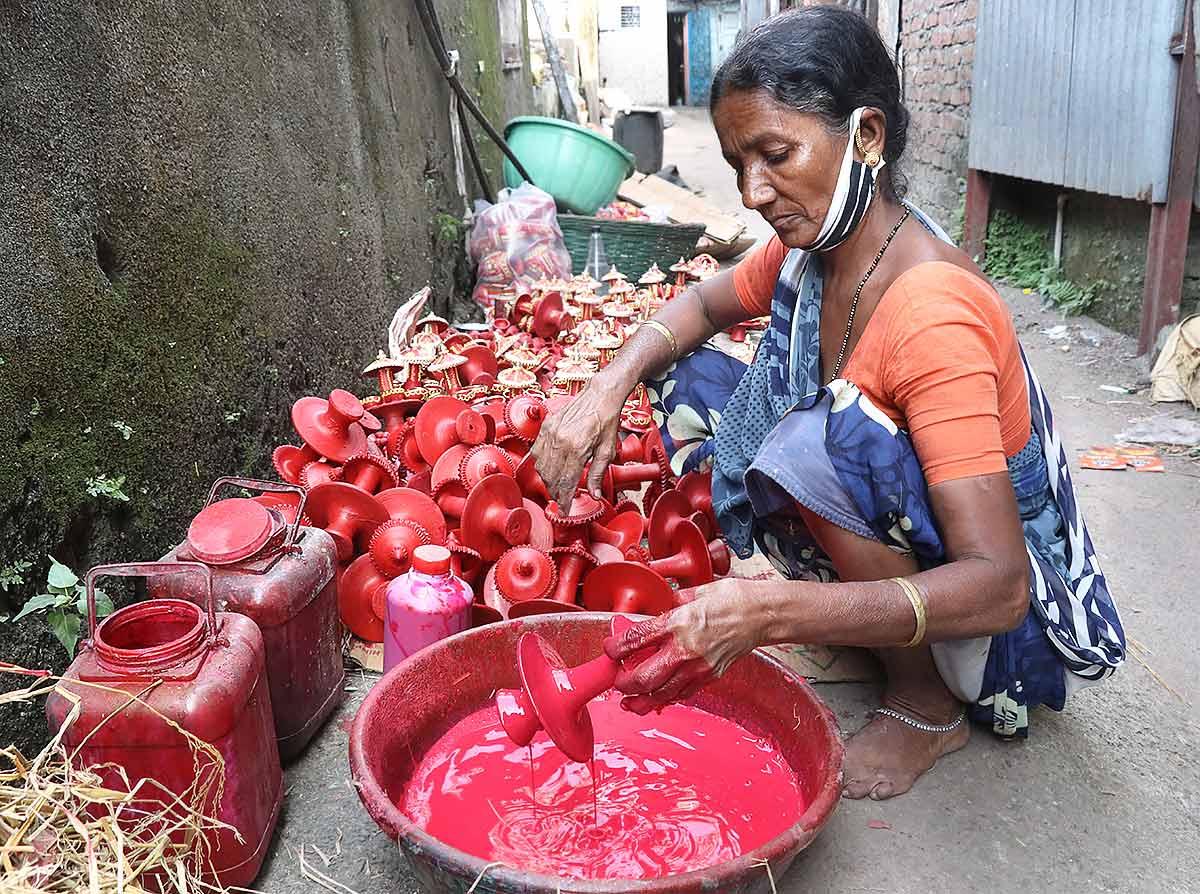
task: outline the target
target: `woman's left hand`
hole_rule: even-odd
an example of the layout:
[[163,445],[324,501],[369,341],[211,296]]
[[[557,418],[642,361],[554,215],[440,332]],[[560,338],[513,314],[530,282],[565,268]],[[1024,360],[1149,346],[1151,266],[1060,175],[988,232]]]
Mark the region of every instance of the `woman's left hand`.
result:
[[647,657],[618,672],[614,687],[626,696],[622,701],[622,707],[642,715],[676,701],[684,700],[725,671],[731,663],[760,644],[760,622],[757,601],[744,580],[725,579],[679,593],[686,603],[666,613],[632,627],[621,637],[607,639],[603,647],[610,658],[623,661],[644,650],[654,650]]

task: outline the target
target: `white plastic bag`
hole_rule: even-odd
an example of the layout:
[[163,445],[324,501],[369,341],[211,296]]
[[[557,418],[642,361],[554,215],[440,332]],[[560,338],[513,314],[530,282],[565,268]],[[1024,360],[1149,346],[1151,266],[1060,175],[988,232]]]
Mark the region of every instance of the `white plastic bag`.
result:
[[476,202],[476,218],[468,243],[468,252],[476,271],[476,284],[473,298],[489,312],[498,294],[511,287],[519,294],[529,289],[534,282],[548,278],[569,278],[572,271],[571,260],[558,225],[554,198],[531,184],[526,183],[513,190],[502,192],[496,205]]

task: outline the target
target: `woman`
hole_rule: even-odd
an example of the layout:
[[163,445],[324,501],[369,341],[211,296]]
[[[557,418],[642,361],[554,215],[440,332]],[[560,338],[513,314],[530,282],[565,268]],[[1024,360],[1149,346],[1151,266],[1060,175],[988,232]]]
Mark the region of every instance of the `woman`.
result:
[[[883,799],[905,792],[940,757],[967,744],[967,715],[1004,736],[1026,735],[1029,708],[1042,703],[1060,710],[1067,694],[1112,672],[1124,658],[1124,635],[1073,498],[1066,459],[1040,388],[1026,365],[1006,306],[967,256],[923,213],[901,201],[895,165],[904,152],[908,115],[900,100],[897,73],[876,33],[860,16],[837,7],[814,7],[779,15],[750,31],[718,71],[711,92],[711,117],[746,206],[762,214],[778,235],[739,264],[668,303],[562,413],[548,421],[532,451],[555,498],[569,500],[589,458],[588,487],[595,489],[614,452],[621,405],[638,382],[649,379],[677,470],[712,464],[714,505],[726,540],[740,556],[762,548],[788,581],[720,580],[692,591],[696,598],[605,646],[615,659],[654,644],[657,653],[617,680],[627,707],[640,713],[689,695],[750,649],[769,643],[849,644],[873,649],[888,677],[881,708],[847,746],[844,796]],[[743,369],[703,343],[736,322],[768,313],[772,320],[751,366]]]

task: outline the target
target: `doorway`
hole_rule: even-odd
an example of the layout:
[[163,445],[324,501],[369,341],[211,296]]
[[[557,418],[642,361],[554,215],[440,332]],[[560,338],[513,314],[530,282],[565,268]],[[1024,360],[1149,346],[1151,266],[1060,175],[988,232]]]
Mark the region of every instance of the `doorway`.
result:
[[669,104],[673,106],[687,104],[688,86],[687,59],[687,12],[668,12],[668,45],[667,49]]

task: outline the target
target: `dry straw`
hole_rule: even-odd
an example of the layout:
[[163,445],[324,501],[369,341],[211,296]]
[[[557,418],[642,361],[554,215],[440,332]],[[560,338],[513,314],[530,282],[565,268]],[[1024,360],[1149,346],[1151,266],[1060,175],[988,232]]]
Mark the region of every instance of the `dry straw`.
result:
[[[220,892],[226,890],[213,884],[211,845],[218,830],[237,831],[210,816],[220,802],[225,780],[225,763],[216,749],[152,708],[144,699],[159,685],[155,683],[136,693],[74,679],[62,686],[61,678],[0,662],[0,671],[35,678],[27,687],[0,693],[0,705],[31,702],[56,691],[73,705],[63,725],[37,756],[29,760],[15,747],[0,748],[0,876],[5,894],[139,894],[143,892],[179,894]],[[156,716],[186,739],[192,753],[195,780],[187,790],[177,795],[150,779],[130,780],[123,768],[108,764],[80,768],[72,760],[95,731],[90,732],[72,752],[63,744],[64,734],[80,715],[80,688],[97,689],[126,696],[126,701],[101,721],[96,730],[135,703]]]

